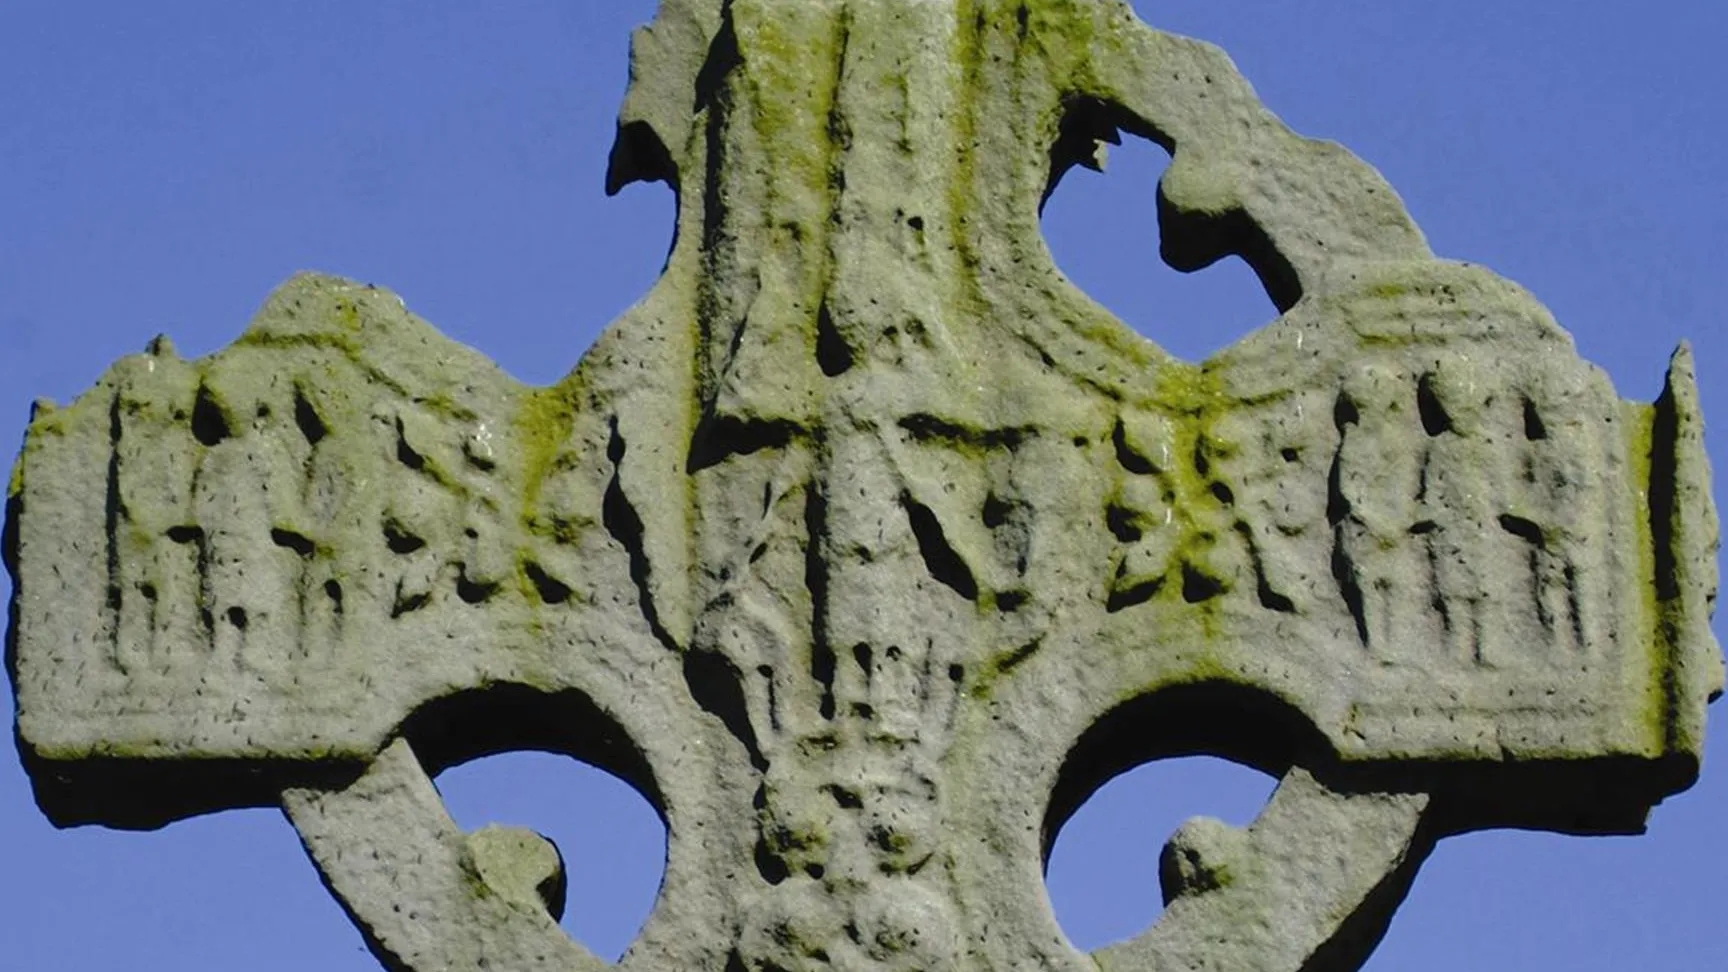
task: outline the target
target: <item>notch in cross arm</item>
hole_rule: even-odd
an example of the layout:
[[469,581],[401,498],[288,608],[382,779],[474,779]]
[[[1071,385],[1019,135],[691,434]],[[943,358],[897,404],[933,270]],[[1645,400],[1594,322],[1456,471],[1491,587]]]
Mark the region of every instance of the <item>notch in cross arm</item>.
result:
[[577,565],[615,555],[600,524],[606,441],[583,435],[569,388],[530,389],[407,313],[393,294],[331,278],[303,274],[279,289],[236,344],[203,360],[183,360],[163,337],[112,367],[93,389],[67,406],[38,405],[9,495],[8,558],[14,581],[12,668],[19,699],[19,738],[45,810],[60,821],[152,825],[188,812],[274,800],[282,786],[361,769],[420,706],[476,687],[504,682],[563,688],[560,654],[547,648],[548,635],[584,616],[592,604]]

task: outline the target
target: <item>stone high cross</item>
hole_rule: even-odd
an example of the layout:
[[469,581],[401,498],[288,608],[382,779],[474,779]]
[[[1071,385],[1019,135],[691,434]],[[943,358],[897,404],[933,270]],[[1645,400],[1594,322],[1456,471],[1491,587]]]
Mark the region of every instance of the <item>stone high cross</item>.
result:
[[[1485,826],[1625,834],[1696,775],[1705,705],[1723,683],[1709,628],[1717,542],[1690,358],[1682,348],[1654,405],[1623,402],[1531,296],[1482,268],[1436,260],[1390,186],[1342,148],[1291,134],[1218,50],[1141,25],[1120,0],[667,0],[636,38],[610,183],[663,179],[678,192],[680,233],[661,282],[557,386],[526,388],[408,314],[390,293],[318,276],[291,280],[232,348],[187,362],[160,340],[66,408],[39,407],[8,495],[19,738],[41,807],[56,822],[145,827],[220,808],[279,803],[384,965],[401,970],[602,968],[555,924],[564,878],[555,848],[522,830],[458,831],[429,781],[440,768],[489,752],[537,747],[613,770],[648,796],[668,824],[668,862],[656,910],[621,964],[643,970],[1350,970],[1365,960],[1434,840]],[[1198,366],[1170,359],[1076,290],[1051,264],[1038,211],[1057,179],[1124,131],[1174,153],[1158,201],[1165,259],[1182,270],[1241,255],[1282,312],[1276,321]],[[1218,754],[1280,775],[1275,796],[1245,830],[1197,818],[1171,838],[1159,873],[1169,908],[1142,936],[1085,956],[1065,942],[1039,875],[1050,836],[1095,787],[1139,762],[1187,752]]]

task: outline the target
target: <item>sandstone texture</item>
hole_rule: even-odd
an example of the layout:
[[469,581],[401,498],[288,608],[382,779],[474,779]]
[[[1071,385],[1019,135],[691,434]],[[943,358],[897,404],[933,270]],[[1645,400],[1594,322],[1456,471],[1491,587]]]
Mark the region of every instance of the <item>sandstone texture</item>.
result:
[[[460,831],[445,814],[429,775],[466,758],[521,747],[570,753],[636,785],[669,826],[667,873],[656,910],[621,964],[638,969],[1349,970],[1364,960],[1436,838],[1495,825],[1623,834],[1696,776],[1706,702],[1722,689],[1722,658],[1709,630],[1717,538],[1690,356],[1682,347],[1654,405],[1623,401],[1531,295],[1483,268],[1435,259],[1391,187],[1343,148],[1292,134],[1215,47],[1150,29],[1117,0],[669,0],[637,36],[610,181],[666,180],[679,194],[679,233],[662,280],[554,387],[527,387],[436,332],[385,291],[309,274],[283,285],[233,347],[189,362],[160,339],[67,407],[39,406],[7,495],[18,735],[44,811],[57,822],[143,827],[222,807],[280,804],[383,963],[393,969],[566,969],[604,966],[556,926],[565,877],[556,850],[522,830]],[[1158,212],[1166,260],[1183,270],[1242,255],[1282,315],[1205,363],[1179,362],[1124,327],[1057,272],[1039,232],[1039,208],[1058,178],[1126,133],[1172,151]],[[1088,956],[1069,946],[1050,911],[1040,872],[1053,833],[1093,789],[1142,761],[1192,752],[1227,756],[1281,776],[1274,798],[1246,830],[1196,819],[1171,839],[1160,878],[1170,907],[1143,936]]]

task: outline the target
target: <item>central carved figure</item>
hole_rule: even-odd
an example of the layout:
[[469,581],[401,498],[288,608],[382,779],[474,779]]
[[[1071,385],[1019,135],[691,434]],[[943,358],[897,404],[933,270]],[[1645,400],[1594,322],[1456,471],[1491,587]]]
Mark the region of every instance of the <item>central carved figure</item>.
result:
[[[679,193],[679,231],[662,280],[556,387],[525,388],[407,314],[386,292],[310,275],[284,286],[233,348],[193,363],[157,343],[70,407],[36,415],[13,491],[20,731],[44,809],[59,821],[149,825],[205,809],[279,801],[383,962],[401,970],[601,967],[556,927],[557,855],[531,834],[458,831],[441,808],[429,774],[485,752],[531,747],[565,752],[619,773],[651,799],[669,826],[668,870],[655,913],[621,964],[647,970],[1350,970],[1365,960],[1434,839],[1490,825],[1620,834],[1695,776],[1705,701],[1721,689],[1721,662],[1708,628],[1716,533],[1686,352],[1654,407],[1623,402],[1532,298],[1484,269],[1436,260],[1385,181],[1342,148],[1297,137],[1267,112],[1220,51],[1147,28],[1116,0],[667,0],[636,43],[609,186],[663,179]],[[1123,131],[1173,152],[1159,195],[1164,258],[1185,271],[1237,254],[1255,269],[1282,316],[1202,365],[1178,362],[1121,325],[1056,271],[1038,229],[1041,203],[1071,164],[1090,164]],[[1196,819],[1171,839],[1162,870],[1166,915],[1140,937],[1086,957],[1065,942],[1039,873],[1055,829],[1098,785],[1141,761],[1202,751],[1279,774],[1279,790],[1249,829]]]

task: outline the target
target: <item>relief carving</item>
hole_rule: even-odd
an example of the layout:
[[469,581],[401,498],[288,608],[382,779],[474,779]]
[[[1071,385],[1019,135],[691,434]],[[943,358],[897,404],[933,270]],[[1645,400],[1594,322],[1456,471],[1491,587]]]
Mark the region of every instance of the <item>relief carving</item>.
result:
[[[1716,534],[1687,351],[1655,406],[1623,402],[1530,295],[1483,269],[1437,260],[1385,181],[1343,149],[1297,136],[1266,111],[1220,51],[1143,26],[1122,3],[1069,0],[668,0],[640,33],[610,181],[665,180],[678,191],[681,230],[662,279],[556,386],[530,389],[438,334],[386,292],[320,276],[290,280],[229,350],[189,363],[158,341],[71,405],[35,415],[11,496],[20,732],[43,809],[57,821],[144,826],[223,807],[279,802],[380,960],[393,969],[601,967],[555,926],[563,879],[552,848],[518,830],[461,833],[444,813],[429,775],[464,758],[517,747],[561,751],[619,774],[648,796],[669,825],[661,902],[623,966],[708,969],[1356,968],[1437,838],[1492,825],[1622,834],[1695,776],[1705,703],[1722,689],[1721,659],[1708,631]],[[1281,316],[1203,364],[1182,363],[1127,330],[1060,276],[1038,233],[1038,206],[1064,170],[1126,132],[1171,150],[1159,211],[1167,261],[1189,270],[1234,253],[1254,266]],[[1039,875],[1052,833],[1093,788],[1137,762],[1188,751],[1220,754],[1276,773],[1280,788],[1250,828],[1190,821],[1165,852],[1166,916],[1138,938],[1086,956],[1067,944],[1050,913]],[[178,795],[129,784],[168,769],[201,784]]]

